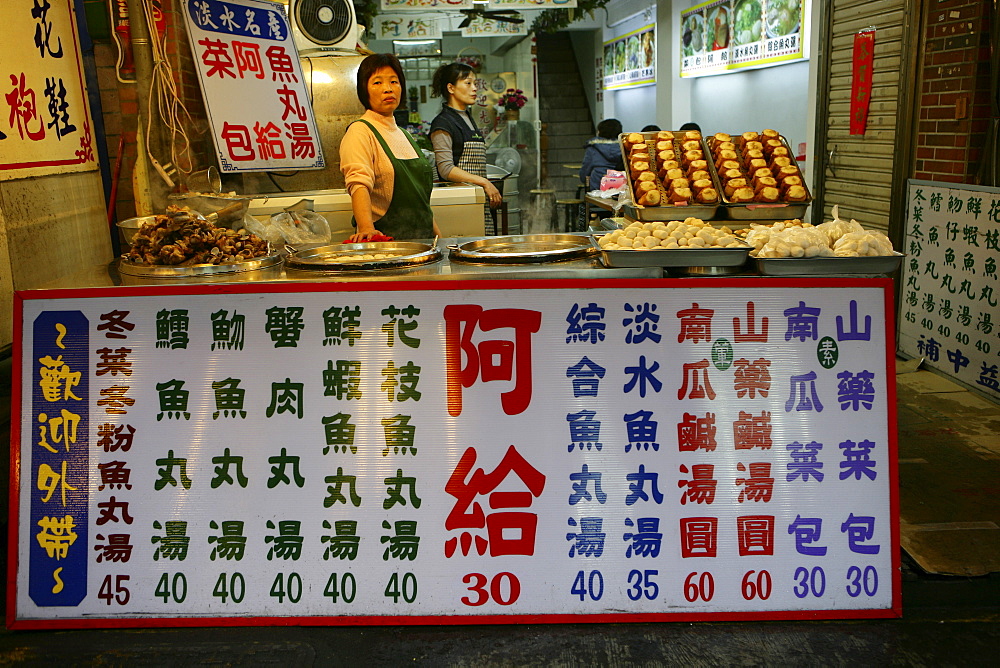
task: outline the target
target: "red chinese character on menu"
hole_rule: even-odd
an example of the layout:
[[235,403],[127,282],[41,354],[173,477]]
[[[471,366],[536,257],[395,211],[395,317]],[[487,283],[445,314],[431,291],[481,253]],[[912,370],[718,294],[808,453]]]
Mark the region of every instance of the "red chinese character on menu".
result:
[[718,518],[712,517],[692,517],[680,519],[681,558],[702,557],[716,558],[717,548],[717,536]]
[[[474,539],[477,553],[482,556],[489,547],[490,556],[517,555],[534,555],[537,513],[504,510],[514,508],[529,508],[534,499],[540,496],[545,484],[546,477],[525,460],[512,444],[495,469],[488,474],[480,467],[470,474],[477,458],[477,451],[471,447],[466,450],[445,486],[445,492],[458,499],[445,521],[446,531],[466,529],[486,529],[488,538],[463,531],[460,536],[447,539],[445,543],[445,557],[452,557],[460,543],[462,556],[468,555]],[[496,491],[511,473],[524,484],[528,491]],[[480,503],[474,500],[479,495],[488,496],[490,510],[500,510],[486,515]]]
[[243,78],[248,74],[257,79],[265,79],[260,53],[260,45],[249,42],[243,42],[234,40],[232,44],[235,61],[240,77]]
[[755,310],[755,303],[749,300],[746,305],[747,311],[746,324],[746,330],[744,331],[739,318],[733,317],[734,341],[739,342],[767,342],[768,336],[768,317],[762,317],[760,321],[760,332],[756,331]]
[[774,516],[743,516],[737,518],[738,540],[739,556],[749,556],[773,555],[774,539]]
[[688,340],[696,343],[702,340],[711,341],[711,323],[714,313],[713,309],[700,308],[698,303],[692,303],[692,308],[680,310],[675,314],[681,321],[677,339],[678,343]]
[[[532,391],[532,357],[531,334],[538,332],[541,324],[541,312],[523,309],[484,309],[477,305],[447,305],[444,310],[446,329],[445,345],[447,376],[447,399],[449,415],[458,416],[462,411],[462,388],[471,387],[479,378],[484,382],[499,380],[514,381],[514,388],[501,394],[501,405],[506,414],[515,415],[524,411],[530,403]],[[473,343],[473,335],[478,327],[483,332],[504,328],[514,329],[513,339],[491,339]]]

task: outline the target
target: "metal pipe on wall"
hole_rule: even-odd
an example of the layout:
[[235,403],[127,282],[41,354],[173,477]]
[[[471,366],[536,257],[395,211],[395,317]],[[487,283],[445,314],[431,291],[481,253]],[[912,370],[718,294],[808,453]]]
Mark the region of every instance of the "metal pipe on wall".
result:
[[165,210],[168,187],[157,174],[150,161],[150,155],[164,155],[164,144],[159,124],[154,116],[155,110],[150,108],[150,91],[154,81],[154,62],[145,0],[127,0],[131,37],[132,50],[136,75],[136,86],[138,106],[137,153],[133,173],[134,196],[137,216],[150,215]]

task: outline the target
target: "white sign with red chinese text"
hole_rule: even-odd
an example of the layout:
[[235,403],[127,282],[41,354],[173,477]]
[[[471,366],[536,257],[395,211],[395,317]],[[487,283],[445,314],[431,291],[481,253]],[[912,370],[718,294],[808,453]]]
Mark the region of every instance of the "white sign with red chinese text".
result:
[[16,359],[13,440],[20,481],[11,525],[16,534],[14,608],[7,617],[16,629],[86,625],[257,624],[294,616],[296,623],[439,623],[460,615],[483,621],[618,621],[874,617],[899,615],[891,285],[887,279],[683,280],[549,281],[412,283],[403,291],[382,283],[202,286],[18,293],[21,355]]
[[71,0],[53,0],[41,3],[36,0],[4,0],[3,17],[6,25],[0,73],[3,93],[0,117],[0,181],[62,173],[92,171],[98,168],[92,123],[76,26],[76,17]]
[[224,173],[252,171],[308,170],[325,168],[325,163],[309,94],[283,5],[265,0],[183,0],[183,12],[211,126],[220,170]]
[[424,15],[404,14],[380,14],[374,19],[375,25],[373,32],[381,39],[417,40],[440,39],[447,24],[447,18],[428,14]]
[[1000,188],[909,180],[905,248],[906,258],[903,270],[899,327],[899,350],[912,357],[923,358],[924,364],[960,381],[994,401],[1000,401],[1000,284],[997,262],[1000,257]]

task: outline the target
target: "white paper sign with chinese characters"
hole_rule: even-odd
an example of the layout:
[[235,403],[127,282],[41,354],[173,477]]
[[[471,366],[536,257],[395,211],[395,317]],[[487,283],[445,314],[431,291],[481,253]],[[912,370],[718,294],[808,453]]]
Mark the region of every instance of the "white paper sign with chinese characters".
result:
[[527,35],[529,25],[520,13],[515,12],[508,17],[522,19],[520,23],[487,18],[475,17],[468,26],[460,28],[462,37],[485,37],[504,36]]
[[20,353],[16,361],[12,455],[21,467],[11,526],[16,535],[14,628],[172,624],[259,624],[294,616],[294,623],[440,623],[456,616],[476,616],[480,622],[609,621],[879,617],[899,615],[891,285],[888,280],[597,280],[587,282],[552,281],[408,283],[405,290],[386,283],[250,284],[17,293]]
[[380,0],[380,8],[383,12],[406,11],[447,10],[472,9],[474,5],[473,0]]
[[2,110],[0,125],[0,181],[62,173],[92,171],[98,168],[91,117],[76,26],[76,17],[71,0],[3,0],[5,30],[0,81],[3,85]]
[[322,169],[325,165],[313,109],[287,18],[281,5],[267,0],[183,0],[183,12],[211,126],[220,169],[224,173]]
[[906,233],[905,241],[901,313],[899,321],[899,350],[910,356],[924,359],[924,364],[958,380],[995,401],[1000,401],[1000,282],[997,264],[1000,257],[1000,189],[994,188],[910,180],[908,186]]

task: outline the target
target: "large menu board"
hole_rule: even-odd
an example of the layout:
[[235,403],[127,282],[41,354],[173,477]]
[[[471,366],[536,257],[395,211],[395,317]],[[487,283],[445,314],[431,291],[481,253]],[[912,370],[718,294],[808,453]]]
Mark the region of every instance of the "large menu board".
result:
[[692,77],[783,64],[807,57],[804,41],[807,25],[807,0],[712,0],[681,12],[681,77]]
[[655,25],[648,25],[637,30],[611,40],[604,42],[603,73],[603,89],[621,89],[656,84],[655,58],[656,50],[656,34]]
[[675,280],[550,281],[387,283],[245,284],[18,293],[13,443],[16,489],[9,624],[18,628],[192,624],[431,623],[472,616],[478,622],[881,617],[899,615],[891,284],[887,279],[718,279]]
[[1000,401],[1000,285],[997,261],[1000,256],[1000,188],[911,180],[908,184],[905,258],[902,279],[899,349],[910,356],[922,358],[925,364],[957,380],[995,401]]

